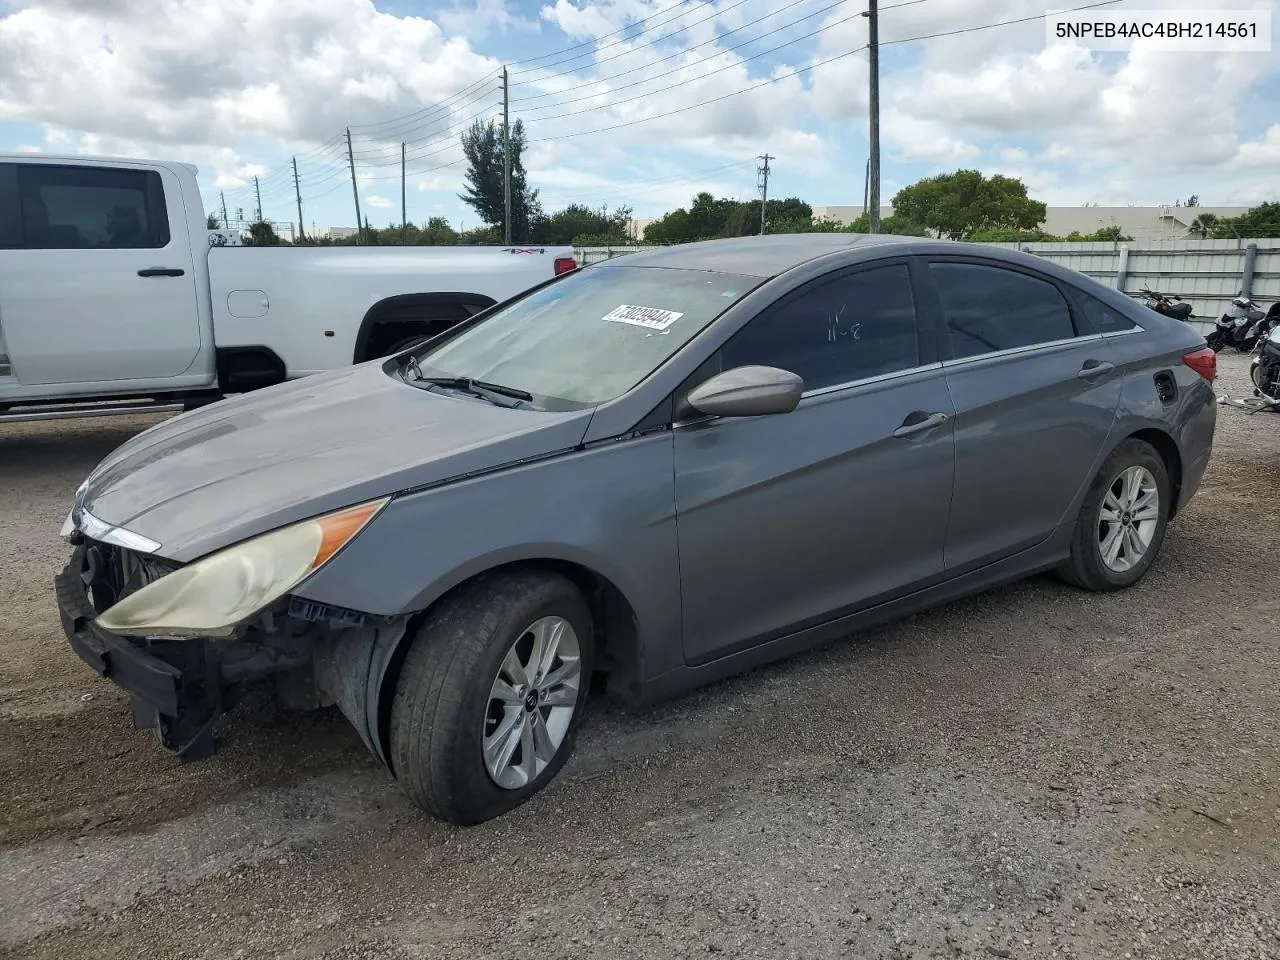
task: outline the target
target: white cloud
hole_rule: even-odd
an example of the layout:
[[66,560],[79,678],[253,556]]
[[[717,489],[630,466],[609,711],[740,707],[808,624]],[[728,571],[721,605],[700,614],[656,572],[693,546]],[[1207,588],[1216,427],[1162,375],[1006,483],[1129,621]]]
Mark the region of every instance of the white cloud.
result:
[[391,200],[380,195],[373,194],[367,195],[363,198],[365,203],[369,206],[376,209],[389,209],[394,206]]
[[[7,0],[16,12],[0,17],[0,119],[43,124],[46,149],[170,157],[195,162],[211,174],[214,186],[252,199],[255,174],[266,205],[293,200],[288,158],[297,154],[305,201],[349,187],[344,129],[351,125],[360,189],[398,191],[400,141],[409,142],[409,173],[418,191],[452,202],[462,183],[458,132],[471,119],[497,116],[499,58],[476,51],[477,37],[524,42],[536,30],[546,37],[542,49],[582,44],[568,53],[512,66],[513,112],[530,131],[526,167],[547,203],[584,196],[591,202],[682,203],[703,183],[640,183],[745,159],[746,169],[707,176],[704,184],[732,195],[755,192],[750,157],[773,153],[778,180],[817,202],[860,202],[867,116],[864,0],[852,0],[802,21],[821,6],[784,7],[782,0],[711,0],[664,12],[671,0],[553,0],[527,21],[503,0],[438,0],[433,18],[393,15],[364,0]],[[900,45],[898,41],[1044,12],[1053,0],[931,0],[908,5],[883,4],[881,75],[884,195],[897,183],[962,165],[1023,175],[1040,199],[1146,201],[1198,192],[1207,204],[1257,189],[1256,200],[1280,190],[1280,126],[1257,132],[1277,114],[1274,93],[1245,108],[1265,81],[1277,78],[1275,58],[1204,54],[1166,55],[1144,50],[1099,58],[1069,44],[1046,48],[1041,21]],[[748,62],[742,59],[824,25],[821,37]],[[1146,7],[1197,6],[1196,0],[1143,0]],[[794,77],[793,71],[836,55],[837,61]],[[780,32],[729,52],[779,26]]]

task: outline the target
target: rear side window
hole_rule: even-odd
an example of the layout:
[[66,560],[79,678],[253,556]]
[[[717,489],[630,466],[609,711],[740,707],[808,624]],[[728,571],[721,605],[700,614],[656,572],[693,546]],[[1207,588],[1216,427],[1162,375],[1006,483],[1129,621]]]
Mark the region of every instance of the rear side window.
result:
[[988,265],[944,262],[930,264],[930,271],[939,291],[954,356],[958,359],[1071,338],[1076,334],[1067,302],[1055,285],[1019,272]]
[[168,218],[158,172],[92,167],[17,164],[18,207],[25,249],[128,249],[165,247],[169,241]]
[[1138,328],[1136,323],[1123,314],[1093,297],[1074,290],[1081,312],[1094,332],[1102,333],[1120,332]]
[[907,266],[899,264],[867,269],[837,278],[799,293],[751,321],[726,344],[722,351],[724,369],[752,364],[780,367],[801,376],[807,391],[913,368],[920,363],[914,302]]

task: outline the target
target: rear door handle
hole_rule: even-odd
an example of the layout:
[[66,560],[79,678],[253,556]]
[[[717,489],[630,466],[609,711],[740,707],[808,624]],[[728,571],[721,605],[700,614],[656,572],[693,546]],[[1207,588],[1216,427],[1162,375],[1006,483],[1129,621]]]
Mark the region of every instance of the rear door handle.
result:
[[940,412],[936,412],[913,421],[910,417],[901,426],[893,431],[893,437],[898,438],[907,437],[933,428],[940,425],[949,419],[947,414]]
[[1099,361],[1091,359],[1086,361],[1081,369],[1077,372],[1076,377],[1080,379],[1091,379],[1095,377],[1100,376],[1114,369],[1114,364],[1107,361]]
[[138,270],[137,275],[141,277],[179,277],[184,275],[185,271],[180,268],[151,267]]

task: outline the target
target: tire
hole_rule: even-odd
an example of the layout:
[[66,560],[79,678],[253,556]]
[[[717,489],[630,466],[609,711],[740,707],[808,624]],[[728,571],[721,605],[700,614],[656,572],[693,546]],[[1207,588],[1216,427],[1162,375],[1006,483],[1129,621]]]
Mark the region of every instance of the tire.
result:
[[[565,578],[547,571],[485,575],[444,600],[419,628],[398,677],[390,718],[390,745],[393,770],[402,787],[414,802],[435,817],[462,826],[479,824],[515,808],[549,784],[569,757],[586,698],[595,655],[590,610],[577,588]],[[491,699],[511,651],[519,655],[535,642],[530,629],[558,621],[568,626],[559,635],[560,650],[570,650],[570,632],[578,650],[576,691],[559,686],[552,694],[558,705],[530,709],[523,692],[503,703]],[[501,786],[486,761],[486,736],[492,732],[492,743],[518,741],[503,772],[509,782]],[[535,744],[533,767],[526,766],[528,745]],[[544,748],[560,736],[548,763]],[[520,728],[509,736],[502,732],[513,723]],[[565,660],[549,671],[554,676],[569,660]],[[556,713],[571,701],[571,713]]]
[[[1172,488],[1165,463],[1153,447],[1142,441],[1130,438],[1124,441],[1111,453],[1095,477],[1083,501],[1072,538],[1069,560],[1057,571],[1062,578],[1075,586],[1096,592],[1108,592],[1129,587],[1143,578],[1158,554],[1164,538],[1172,505]],[[1117,513],[1113,504],[1126,505],[1123,482],[1126,475],[1142,478],[1138,470],[1144,471],[1156,493],[1155,508],[1150,527],[1143,527],[1147,520],[1137,519],[1148,512],[1151,501],[1140,498],[1135,502],[1139,509],[1123,509]],[[1115,562],[1109,564],[1103,555],[1103,545],[1114,543],[1105,537],[1118,527],[1121,541]],[[1124,528],[1132,528],[1136,540],[1124,540]],[[1142,542],[1145,534],[1146,547],[1139,553],[1129,547]],[[1118,569],[1126,554],[1134,561],[1127,568]],[[1119,518],[1115,521],[1105,522],[1104,505],[1108,514]]]

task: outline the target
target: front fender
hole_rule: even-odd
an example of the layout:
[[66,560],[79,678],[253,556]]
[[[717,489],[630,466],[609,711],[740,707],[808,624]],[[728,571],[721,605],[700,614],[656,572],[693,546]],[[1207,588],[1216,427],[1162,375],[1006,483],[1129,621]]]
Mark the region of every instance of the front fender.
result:
[[619,441],[397,497],[352,543],[294,593],[307,599],[382,616],[400,616],[425,610],[456,586],[481,572],[514,562],[548,560],[576,564],[609,580],[629,603],[641,635],[652,640],[645,648],[645,667],[651,676],[682,664],[678,551],[674,504],[673,451],[669,433]]

